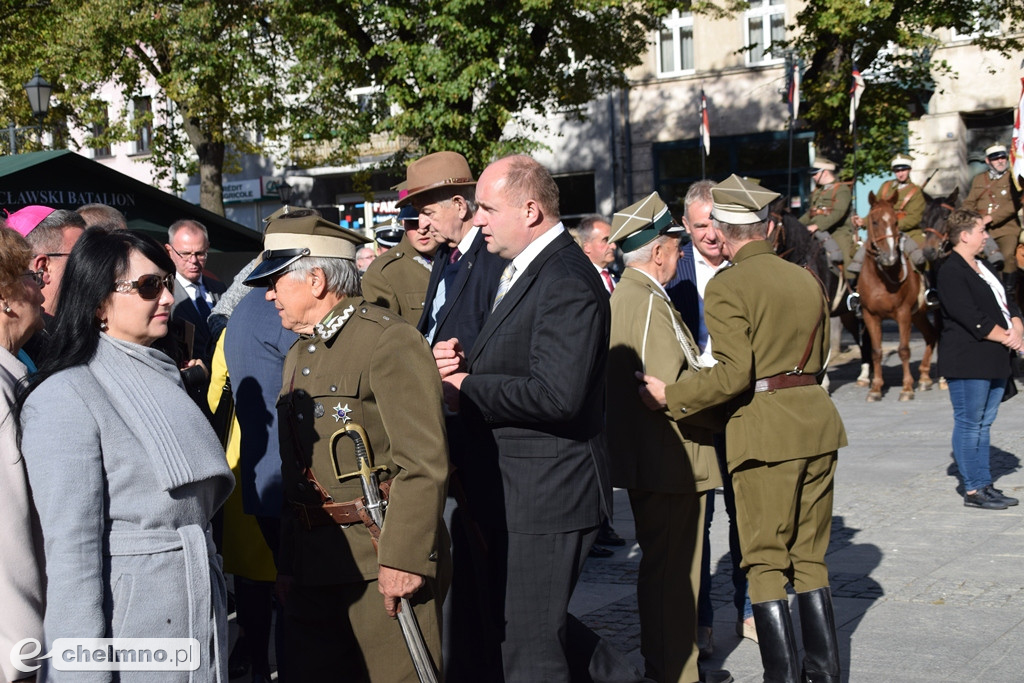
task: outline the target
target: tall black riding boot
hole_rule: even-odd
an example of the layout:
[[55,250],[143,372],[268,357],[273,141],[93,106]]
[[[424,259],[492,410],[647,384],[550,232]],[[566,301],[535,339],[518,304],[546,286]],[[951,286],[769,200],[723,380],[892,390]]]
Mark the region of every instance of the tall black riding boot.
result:
[[1017,302],[1016,291],[1018,285],[1018,272],[1015,270],[1011,272],[1007,272],[1004,270],[1001,274],[1001,279],[1009,302]]
[[829,586],[811,591],[797,594],[804,651],[803,670],[805,683],[840,683],[840,665],[834,613]]
[[793,624],[787,599],[757,603],[752,605],[762,662],[764,669],[764,683],[800,683],[800,678]]

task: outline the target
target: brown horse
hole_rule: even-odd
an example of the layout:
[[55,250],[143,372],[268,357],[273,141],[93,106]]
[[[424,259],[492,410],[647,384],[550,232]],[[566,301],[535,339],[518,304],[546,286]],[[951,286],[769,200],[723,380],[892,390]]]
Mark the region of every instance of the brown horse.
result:
[[899,327],[899,343],[898,352],[903,368],[903,381],[899,401],[911,400],[914,396],[914,384],[910,369],[910,338],[912,322],[922,333],[926,346],[919,368],[920,376],[919,389],[931,389],[930,367],[936,336],[934,329],[927,317],[925,307],[919,304],[921,279],[902,249],[902,239],[908,239],[898,231],[896,213],[892,201],[893,197],[878,197],[872,192],[869,196],[871,208],[866,221],[867,239],[864,264],[857,288],[860,297],[864,322],[871,339],[873,375],[867,401],[880,401],[883,382],[882,373],[881,320],[895,319]]

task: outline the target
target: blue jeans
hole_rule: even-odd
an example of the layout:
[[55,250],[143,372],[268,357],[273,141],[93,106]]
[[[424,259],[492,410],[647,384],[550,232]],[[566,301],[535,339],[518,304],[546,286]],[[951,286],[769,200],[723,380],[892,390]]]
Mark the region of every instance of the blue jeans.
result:
[[1006,385],[1006,379],[965,379],[949,378],[948,384],[954,415],[954,426],[952,434],[953,454],[963,481],[965,493],[978,490],[992,483],[990,468],[990,428],[995,419]]
[[[740,566],[741,554],[736,523],[735,501],[731,479],[728,473],[725,458],[724,438],[720,435],[715,435],[715,450],[723,478],[723,491],[726,509],[729,520],[729,546],[732,569],[733,601],[738,615],[742,615],[744,620],[753,614],[752,608],[747,589],[746,571]],[[710,532],[715,503],[715,491],[711,489],[706,496],[706,506],[704,532],[704,545],[701,566],[701,582],[698,603],[698,626],[713,627],[714,611],[711,599],[710,544]]]

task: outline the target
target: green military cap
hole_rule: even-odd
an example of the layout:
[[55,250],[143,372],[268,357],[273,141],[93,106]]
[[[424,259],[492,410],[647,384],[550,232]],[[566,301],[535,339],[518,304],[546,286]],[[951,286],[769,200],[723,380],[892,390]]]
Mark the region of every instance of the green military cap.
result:
[[672,217],[667,206],[657,192],[653,192],[642,200],[633,204],[613,215],[610,241],[618,244],[624,253],[632,252],[642,247],[661,235],[682,233],[683,229]]
[[346,259],[354,261],[357,247],[372,241],[353,230],[346,229],[319,216],[312,215],[293,219],[281,217],[269,222],[264,238],[265,251],[261,254],[261,261],[243,283],[252,286],[262,285],[270,277],[280,272],[302,257],[309,256]]
[[990,159],[1008,156],[1007,147],[1002,144],[995,144],[985,149],[986,158]]
[[835,171],[837,167],[837,164],[831,160],[823,156],[816,156],[811,166],[811,173],[814,174],[822,170]]
[[897,154],[890,160],[890,166],[892,170],[911,169],[914,158],[907,154]]
[[736,225],[745,225],[761,222],[767,219],[770,203],[780,196],[779,193],[766,189],[756,183],[733,174],[725,180],[711,188],[713,203],[711,215],[716,221]]

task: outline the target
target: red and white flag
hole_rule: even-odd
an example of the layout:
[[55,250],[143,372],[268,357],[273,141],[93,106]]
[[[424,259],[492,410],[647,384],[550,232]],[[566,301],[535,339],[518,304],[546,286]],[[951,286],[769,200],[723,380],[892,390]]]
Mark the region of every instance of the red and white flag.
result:
[[851,98],[850,102],[849,125],[849,130],[852,134],[855,125],[856,117],[856,111],[859,106],[860,99],[865,88],[865,82],[858,68],[854,64],[852,73],[853,83],[850,92]]
[[703,89],[701,89],[700,110],[701,114],[700,131],[700,137],[705,155],[709,155],[710,149],[710,137],[709,120],[707,102]]
[[1012,145],[1010,152],[1011,172],[1014,183],[1019,192],[1022,187],[1021,180],[1024,179],[1024,76],[1021,78],[1022,90],[1015,116],[1015,123],[1013,131]]
[[787,100],[792,122],[799,118],[800,98],[800,69],[799,60],[793,60],[792,69],[789,80],[789,84]]

